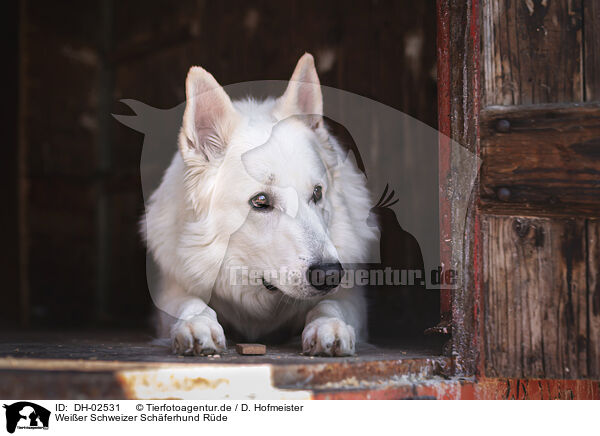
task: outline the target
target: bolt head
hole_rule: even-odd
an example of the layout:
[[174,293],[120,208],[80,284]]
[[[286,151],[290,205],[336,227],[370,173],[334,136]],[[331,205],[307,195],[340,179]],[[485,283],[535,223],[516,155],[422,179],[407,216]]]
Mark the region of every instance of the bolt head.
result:
[[510,131],[510,123],[509,121],[505,119],[500,119],[502,120],[498,120],[496,124],[496,129],[497,131],[502,133],[506,133]]
[[502,187],[498,189],[497,194],[498,199],[502,201],[507,201],[511,198],[510,197],[511,194],[509,189],[505,187]]

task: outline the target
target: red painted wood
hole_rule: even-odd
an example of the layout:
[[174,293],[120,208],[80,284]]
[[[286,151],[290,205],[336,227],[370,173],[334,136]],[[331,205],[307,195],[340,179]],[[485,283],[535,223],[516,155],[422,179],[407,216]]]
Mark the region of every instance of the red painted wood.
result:
[[[484,307],[482,288],[482,274],[481,249],[482,239],[480,221],[480,214],[476,210],[474,218],[473,265],[474,297],[473,317],[474,323],[473,347],[478,350],[477,357],[477,373],[482,375],[483,359],[483,312],[482,308]],[[476,72],[473,76],[474,83],[473,88],[475,91],[473,97],[473,111],[472,120],[473,121],[477,139],[476,146],[476,156],[480,157],[480,140],[479,119],[481,104],[480,73],[480,19],[479,0],[472,0],[472,7],[470,25],[470,35],[473,45],[473,56],[474,68]],[[479,172],[476,179],[476,186],[479,186]],[[473,191],[479,192],[479,188]]]
[[[439,203],[440,247],[440,262],[444,268],[450,264],[452,254],[450,242],[445,242],[451,240],[451,206],[442,187],[450,174],[451,152],[451,145],[450,136],[451,132],[450,113],[451,106],[450,93],[451,84],[450,71],[450,27],[449,0],[437,0],[437,73],[438,95],[438,119],[439,141],[438,166],[440,189]],[[440,307],[442,323],[449,323],[451,319],[451,313],[452,307],[450,290],[441,290],[441,296]]]
[[[477,139],[463,145],[479,156],[479,152],[480,68],[480,41],[479,0],[472,0],[467,3],[468,11],[463,19],[452,0],[437,0],[437,17],[438,37],[437,41],[438,93],[439,164],[440,201],[440,260],[444,267],[451,265],[452,253],[452,203],[445,195],[445,185],[451,174],[451,137],[459,135],[464,141],[468,137]],[[466,257],[472,264],[463,265],[463,286],[468,286],[463,291],[463,295],[469,295],[468,300],[460,307],[453,307],[451,290],[441,291],[441,311],[442,323],[461,326],[461,331],[452,331],[457,345],[454,350],[460,354],[457,363],[461,373],[472,374],[478,371],[481,337],[481,309],[483,305],[481,300],[480,247],[480,231],[479,218],[476,212],[468,214],[469,223],[467,227],[472,233],[472,237],[463,249],[472,251],[473,257]],[[456,62],[456,53],[464,50],[465,62],[462,66],[462,80],[468,81],[463,83],[451,75],[460,73],[451,62]],[[465,121],[464,131],[452,132],[453,124],[452,111],[462,111],[458,116]],[[455,41],[451,29],[451,25],[465,25],[465,41]],[[454,108],[452,103],[458,100],[463,102]]]
[[380,400],[407,399],[470,400],[504,400],[509,399],[532,400],[567,399],[586,400],[600,400],[600,381],[584,380],[513,379],[493,378],[483,378],[478,381],[445,381],[392,387],[384,389],[320,392],[313,394],[313,399],[332,399],[363,400],[367,399]]
[[600,399],[600,381],[584,380],[560,380],[538,379],[495,379],[483,378],[477,383],[476,390],[476,399],[527,399],[531,400],[552,399],[578,399],[585,400]]

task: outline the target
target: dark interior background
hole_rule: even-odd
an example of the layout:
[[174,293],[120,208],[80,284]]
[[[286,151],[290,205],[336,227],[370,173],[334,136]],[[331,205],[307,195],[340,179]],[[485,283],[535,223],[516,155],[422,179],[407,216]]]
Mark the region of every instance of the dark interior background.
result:
[[[4,16],[7,47],[5,66],[8,77],[3,94],[6,129],[2,151],[1,193],[6,205],[2,213],[2,251],[3,303],[0,307],[0,323],[9,327],[84,327],[147,328],[151,304],[145,276],[145,252],[138,233],[138,222],[143,209],[139,164],[143,136],[113,120],[111,113],[132,113],[118,100],[129,97],[158,108],[170,108],[184,101],[184,79],[190,65],[202,65],[224,85],[247,80],[288,79],[299,57],[306,51],[314,53],[322,84],[373,98],[436,127],[435,1],[326,1],[140,1],[99,0],[82,2],[29,0],[8,3]],[[406,47],[416,34],[423,43],[417,57]]]

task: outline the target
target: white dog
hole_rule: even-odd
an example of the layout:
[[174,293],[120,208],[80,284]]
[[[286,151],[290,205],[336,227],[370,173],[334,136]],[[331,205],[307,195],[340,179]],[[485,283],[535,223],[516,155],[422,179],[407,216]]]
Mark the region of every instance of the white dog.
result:
[[[299,61],[284,94],[277,99],[232,101],[210,73],[199,67],[191,67],[186,80],[186,106],[179,138],[179,149],[147,207],[144,227],[147,244],[161,272],[161,293],[156,303],[162,311],[172,316],[161,316],[162,334],[170,334],[174,353],[204,355],[216,353],[226,348],[224,329],[233,337],[251,341],[272,339],[302,333],[302,349],[305,354],[339,356],[355,354],[356,340],[365,338],[366,309],[362,289],[339,287],[344,265],[365,262],[374,231],[367,223],[371,200],[365,184],[365,178],[323,125],[322,94],[312,55],[305,54]],[[246,271],[253,282],[238,280]]]

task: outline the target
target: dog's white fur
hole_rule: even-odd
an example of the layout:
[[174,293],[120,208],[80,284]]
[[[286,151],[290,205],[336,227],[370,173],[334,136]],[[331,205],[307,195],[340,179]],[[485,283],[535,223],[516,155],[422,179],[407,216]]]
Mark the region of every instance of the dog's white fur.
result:
[[[258,102],[251,100],[232,102],[210,73],[199,67],[191,67],[186,82],[187,101],[179,141],[179,150],[147,206],[144,228],[147,244],[161,272],[161,292],[156,302],[162,313],[162,333],[170,334],[174,352],[182,354],[213,354],[227,347],[223,326],[250,341],[272,336],[279,332],[302,333],[302,348],[307,355],[354,355],[357,338],[365,338],[366,310],[362,289],[340,289],[319,297],[305,278],[293,284],[272,282],[280,291],[272,292],[262,285],[231,285],[231,268],[243,266],[253,269],[286,269],[303,272],[313,263],[339,261],[344,265],[366,261],[369,242],[374,238],[374,230],[366,224],[371,201],[363,176],[323,125],[321,90],[312,55],[306,54],[300,59],[283,97]],[[268,192],[274,203],[271,212],[252,210],[248,200],[259,192]],[[323,198],[318,204],[310,199],[316,184],[322,185]]]

